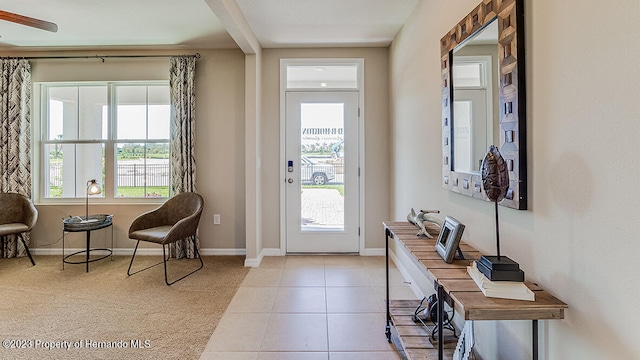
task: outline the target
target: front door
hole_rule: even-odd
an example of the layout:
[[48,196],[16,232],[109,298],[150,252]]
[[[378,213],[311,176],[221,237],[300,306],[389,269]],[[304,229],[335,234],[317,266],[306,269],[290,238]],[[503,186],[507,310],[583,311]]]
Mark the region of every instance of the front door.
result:
[[286,247],[287,253],[354,253],[359,251],[358,221],[359,207],[358,154],[358,102],[359,96],[357,91],[332,92],[299,91],[286,93],[285,104],[286,108],[285,119],[285,181]]

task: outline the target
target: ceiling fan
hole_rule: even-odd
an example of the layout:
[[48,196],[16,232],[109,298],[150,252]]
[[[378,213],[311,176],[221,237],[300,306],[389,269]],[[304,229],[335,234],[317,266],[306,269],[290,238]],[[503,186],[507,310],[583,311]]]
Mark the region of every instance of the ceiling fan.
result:
[[11,22],[44,30],[52,32],[58,32],[58,26],[54,23],[42,20],[21,15],[1,10],[0,11],[0,20],[3,20]]

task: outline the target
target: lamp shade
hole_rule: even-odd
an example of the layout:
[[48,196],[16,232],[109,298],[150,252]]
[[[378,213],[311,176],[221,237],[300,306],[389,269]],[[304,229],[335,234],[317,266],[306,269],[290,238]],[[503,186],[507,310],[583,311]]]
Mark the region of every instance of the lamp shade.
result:
[[101,193],[101,188],[99,184],[97,183],[95,179],[93,179],[88,182],[87,193],[87,194],[92,195],[96,195]]
[[88,207],[88,203],[89,195],[96,195],[101,193],[101,188],[99,184],[97,183],[95,179],[94,179],[87,181],[87,190],[85,208],[85,220],[83,221],[89,221]]

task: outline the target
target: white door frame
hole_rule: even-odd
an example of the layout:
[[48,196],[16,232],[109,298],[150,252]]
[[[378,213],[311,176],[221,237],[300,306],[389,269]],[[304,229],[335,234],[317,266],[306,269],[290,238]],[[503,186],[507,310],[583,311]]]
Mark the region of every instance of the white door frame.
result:
[[364,105],[364,59],[360,58],[331,58],[297,59],[286,58],[280,60],[280,164],[279,168],[280,196],[280,255],[286,255],[286,188],[285,190],[286,180],[285,129],[286,113],[285,95],[286,91],[326,91],[347,90],[345,89],[328,88],[318,89],[287,89],[286,69],[289,65],[316,65],[320,66],[325,65],[357,65],[357,88],[348,90],[358,91],[360,107],[358,121],[358,150],[359,156],[358,160],[359,174],[358,180],[359,184],[358,205],[360,210],[358,218],[359,238],[359,254],[364,256],[365,250],[365,245],[364,208],[364,198],[365,180],[363,174],[365,173],[364,128],[364,120],[365,116]]

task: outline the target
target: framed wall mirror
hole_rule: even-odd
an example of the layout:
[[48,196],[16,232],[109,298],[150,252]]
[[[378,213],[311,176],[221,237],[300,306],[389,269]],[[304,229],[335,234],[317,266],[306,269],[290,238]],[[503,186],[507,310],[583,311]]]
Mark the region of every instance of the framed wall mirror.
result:
[[440,40],[441,56],[442,86],[443,186],[449,190],[481,199],[486,199],[480,173],[480,165],[490,145],[496,145],[508,166],[510,183],[506,198],[500,204],[511,208],[523,210],[527,208],[526,117],[523,0],[484,0]]

